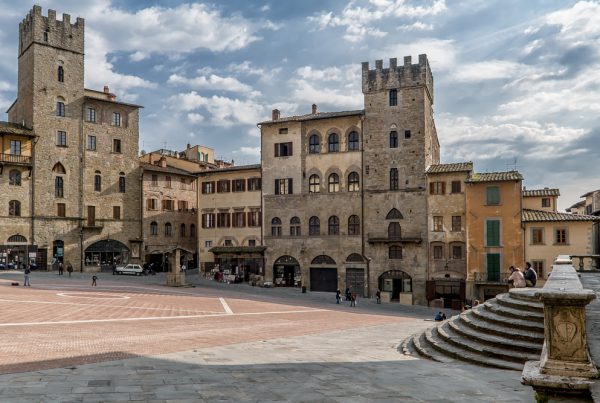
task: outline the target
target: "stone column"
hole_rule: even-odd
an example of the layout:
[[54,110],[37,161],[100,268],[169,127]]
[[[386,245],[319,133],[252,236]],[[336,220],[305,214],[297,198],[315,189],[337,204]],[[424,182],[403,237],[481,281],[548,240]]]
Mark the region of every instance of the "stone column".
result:
[[166,276],[167,284],[169,286],[183,286],[186,284],[185,273],[181,271],[180,263],[181,251],[178,247],[169,254],[169,258],[168,264],[170,269]]

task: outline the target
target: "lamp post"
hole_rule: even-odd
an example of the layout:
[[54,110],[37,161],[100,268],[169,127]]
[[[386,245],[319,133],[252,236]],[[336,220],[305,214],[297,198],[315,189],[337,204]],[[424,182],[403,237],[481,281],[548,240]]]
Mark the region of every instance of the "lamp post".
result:
[[370,298],[371,294],[370,289],[370,263],[372,259],[372,258],[362,255],[362,256],[366,261],[366,275],[367,279],[366,283],[367,293],[367,298]]

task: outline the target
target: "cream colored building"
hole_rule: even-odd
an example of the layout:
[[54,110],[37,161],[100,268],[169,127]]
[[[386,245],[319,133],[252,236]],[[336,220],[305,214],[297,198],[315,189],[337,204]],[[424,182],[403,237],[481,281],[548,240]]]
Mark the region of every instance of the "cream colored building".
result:
[[210,273],[215,268],[231,275],[236,275],[245,281],[261,281],[264,274],[263,247],[261,227],[262,217],[261,188],[262,190],[261,165],[248,165],[244,166],[232,166],[197,172],[198,182],[198,190],[197,194],[199,210],[198,221],[198,247],[201,272]]
[[43,16],[41,7],[35,5],[19,26],[18,77],[18,97],[8,110],[9,121],[23,126],[36,136],[35,146],[31,154],[31,166],[27,181],[31,191],[28,198],[21,199],[22,211],[30,217],[27,231],[23,228],[22,219],[7,217],[2,226],[10,231],[19,227],[23,236],[22,243],[28,245],[30,259],[36,259],[40,268],[45,269],[52,260],[62,260],[73,265],[76,270],[99,270],[102,265],[114,262],[119,264],[140,261],[142,250],[139,167],[137,162],[139,130],[138,119],[140,106],[117,101],[117,97],[106,86],[103,91],[84,89],[84,20],[78,17],[73,25],[68,14],[62,14],[62,20],[58,20],[55,11],[48,10],[48,16]]
[[466,234],[467,220],[465,182],[473,170],[473,162],[455,163],[431,165],[427,171],[427,178],[428,200],[427,198],[429,255],[427,293],[428,302],[435,299],[443,299],[446,308],[461,309],[466,296],[467,260],[467,243]]

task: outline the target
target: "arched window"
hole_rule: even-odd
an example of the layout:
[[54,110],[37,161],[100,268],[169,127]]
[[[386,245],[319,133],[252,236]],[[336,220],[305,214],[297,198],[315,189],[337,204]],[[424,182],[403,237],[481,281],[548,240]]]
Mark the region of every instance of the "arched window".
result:
[[351,215],[348,220],[348,235],[360,235],[360,218],[356,215]]
[[398,175],[398,169],[396,168],[391,168],[390,171],[390,190],[398,190],[399,188]]
[[310,136],[309,141],[309,153],[312,154],[316,154],[320,152],[320,140],[318,134],[314,134]]
[[300,227],[301,222],[299,218],[297,217],[293,217],[290,221],[290,236],[301,236],[301,225]]
[[282,226],[281,218],[275,217],[271,220],[271,226],[272,224],[271,231],[271,235],[275,237],[281,236]]
[[320,235],[320,221],[318,217],[314,216],[309,219],[309,235],[313,236],[318,235]]
[[171,223],[166,223],[165,226],[165,236],[172,236],[172,227]]
[[180,237],[185,237],[186,235],[186,226],[183,222],[180,226]]
[[64,187],[63,178],[59,176],[56,176],[55,179],[55,197],[59,198],[63,198],[64,196]]
[[396,222],[393,222],[389,224],[388,229],[388,238],[395,239],[401,238],[401,229],[400,224]]
[[9,173],[9,185],[17,186],[21,186],[21,172],[17,170],[11,170]]
[[320,178],[318,175],[314,174],[309,177],[309,193],[319,193],[320,191]]
[[98,192],[102,191],[101,190],[102,185],[101,184],[101,172],[99,171],[95,171],[94,182],[94,190]]
[[58,75],[58,81],[60,82],[64,82],[64,70],[62,66],[58,66],[57,77]]
[[125,175],[124,172],[120,172],[119,177],[119,192],[121,193],[125,193],[126,187]]
[[336,216],[331,216],[328,221],[328,234],[331,235],[339,235],[339,218]]
[[59,174],[65,174],[66,172],[66,171],[63,165],[59,162],[55,164],[52,170],[54,173]]
[[13,235],[8,238],[7,243],[27,243],[27,238],[21,235],[17,234],[15,235]]
[[357,172],[351,172],[348,177],[348,191],[351,192],[356,192],[360,190],[359,175]]
[[9,203],[9,216],[21,216],[21,204],[19,201],[15,200],[11,200]]
[[390,246],[389,249],[389,259],[402,259],[402,247],[400,246]]
[[333,173],[329,176],[328,181],[328,191],[331,193],[339,192],[339,186],[340,184],[339,175],[335,173]]
[[58,100],[56,103],[56,116],[63,117],[65,116],[65,105],[64,100]]
[[153,235],[158,235],[158,226],[157,222],[154,221],[150,223],[150,234]]
[[389,147],[392,148],[397,148],[398,146],[398,135],[397,131],[390,131],[389,136]]
[[190,227],[190,237],[196,237],[196,228],[195,224],[191,224]]
[[350,151],[359,150],[359,136],[357,132],[353,131],[349,133],[348,138],[348,150]]
[[328,140],[328,151],[331,152],[339,152],[339,138],[338,134],[334,133],[333,133],[329,135]]
[[403,219],[403,217],[399,210],[395,209],[397,208],[392,208],[388,213],[386,216],[386,219]]

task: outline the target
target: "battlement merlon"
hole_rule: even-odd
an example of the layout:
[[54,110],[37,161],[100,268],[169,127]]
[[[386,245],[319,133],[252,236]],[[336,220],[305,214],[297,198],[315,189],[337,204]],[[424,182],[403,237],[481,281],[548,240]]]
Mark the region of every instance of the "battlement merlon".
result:
[[417,64],[412,64],[412,56],[405,56],[403,59],[403,65],[398,66],[396,58],[390,58],[388,68],[383,68],[383,60],[375,60],[375,69],[369,69],[369,62],[362,62],[362,89],[363,93],[382,91],[392,89],[398,89],[404,87],[425,86],[433,104],[433,78],[426,53],[419,55]]
[[84,54],[84,33],[85,23],[83,18],[78,17],[75,23],[71,25],[71,16],[63,12],[62,21],[56,19],[56,11],[49,9],[47,16],[42,15],[42,8],[36,4],[19,25],[19,57],[34,43],[51,46],[76,53]]

